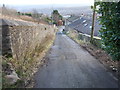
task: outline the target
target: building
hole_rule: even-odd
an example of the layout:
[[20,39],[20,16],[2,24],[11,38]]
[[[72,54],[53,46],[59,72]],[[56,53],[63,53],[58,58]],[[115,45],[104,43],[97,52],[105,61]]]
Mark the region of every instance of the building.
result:
[[[83,16],[84,17],[81,17],[75,20],[73,20],[70,24],[66,25],[66,28],[64,29],[69,30],[73,29],[78,31],[78,32],[86,34],[91,35],[92,22],[92,18],[89,17],[89,19],[87,15],[87,17]],[[99,25],[99,21],[97,20],[96,19],[95,24],[94,35],[97,36],[99,36],[99,32],[101,25]]]

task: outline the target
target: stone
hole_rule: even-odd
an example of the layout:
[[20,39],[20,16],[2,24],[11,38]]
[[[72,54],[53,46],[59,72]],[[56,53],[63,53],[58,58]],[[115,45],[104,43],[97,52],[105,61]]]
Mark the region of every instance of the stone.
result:
[[112,68],[112,71],[116,72],[117,70],[117,68]]
[[13,71],[10,75],[6,75],[5,77],[8,83],[10,84],[14,84],[18,81],[16,80],[20,80],[20,79],[15,71]]

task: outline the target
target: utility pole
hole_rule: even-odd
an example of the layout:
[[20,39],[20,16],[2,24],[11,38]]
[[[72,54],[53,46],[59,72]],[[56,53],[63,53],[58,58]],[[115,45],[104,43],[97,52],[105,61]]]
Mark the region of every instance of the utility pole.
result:
[[53,9],[54,11],[53,6],[53,0],[51,0],[52,4],[51,9],[52,7],[51,19],[52,17],[52,25],[54,25],[53,22]]
[[96,5],[94,0],[93,12],[92,23],[91,34],[91,38],[90,42],[93,43],[94,32],[95,22],[95,13]]

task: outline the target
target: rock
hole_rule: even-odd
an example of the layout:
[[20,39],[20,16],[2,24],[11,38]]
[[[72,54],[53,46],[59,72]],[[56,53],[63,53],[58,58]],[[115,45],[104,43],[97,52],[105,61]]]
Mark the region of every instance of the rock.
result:
[[111,70],[116,72],[117,70],[117,68],[111,68],[113,69]]
[[112,66],[111,64],[110,68],[114,68],[113,64]]
[[9,84],[13,84],[17,82],[17,80],[21,80],[20,79],[15,71],[13,71],[10,75],[6,75],[5,77]]

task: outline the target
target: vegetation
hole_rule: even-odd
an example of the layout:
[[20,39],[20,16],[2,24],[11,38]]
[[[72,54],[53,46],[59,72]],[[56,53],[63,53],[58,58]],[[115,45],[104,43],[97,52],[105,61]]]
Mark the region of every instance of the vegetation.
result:
[[20,15],[32,16],[32,13],[27,13],[17,12],[19,16]]
[[17,17],[17,11],[15,9],[7,8],[4,4],[3,7],[0,7],[0,11],[2,11],[0,13],[2,13],[2,15],[8,15],[12,17]]
[[[31,77],[32,77],[36,70],[38,66],[44,63],[44,62],[45,61],[41,60],[45,55],[45,54],[49,49],[53,42],[55,38],[55,32],[56,32],[54,29],[52,34],[49,33],[52,32],[48,30],[48,31],[45,32],[47,33],[42,32],[42,34],[46,34],[46,36],[44,37],[38,38],[41,39],[41,43],[35,47],[35,48],[31,50],[27,49],[27,50],[24,55],[24,57],[20,57],[19,61],[18,58],[13,58],[13,57],[9,55],[5,56],[3,54],[2,59],[2,88],[13,88],[24,87],[28,84]],[[18,12],[15,10],[10,9],[4,6],[5,7],[0,8],[4,13],[2,13],[3,17],[3,18],[10,19],[20,19],[28,21],[34,21],[35,19],[39,20],[41,19],[38,19],[40,14],[34,11],[34,13],[31,13],[27,12],[29,13]],[[13,80],[9,78],[7,78],[8,75],[12,75],[13,73],[14,71],[20,79],[17,80],[17,82],[11,84],[10,82],[14,81]],[[48,22],[52,20],[49,17],[45,16],[44,17],[42,16],[41,20]],[[13,75],[12,77],[12,78],[16,78],[14,77],[13,76],[16,76],[14,75]],[[19,28],[23,29],[23,27],[21,27]],[[26,26],[24,27],[25,29],[26,27]],[[44,29],[47,30],[47,28]],[[1,11],[0,13],[1,15]],[[0,74],[1,76],[1,72]],[[1,77],[0,79],[1,81]],[[9,81],[10,80],[12,81]]]
[[[45,62],[44,61],[40,61],[43,57],[45,54],[49,49],[53,43],[54,39],[55,39],[55,35],[51,35],[47,34],[48,35],[44,38],[42,38],[44,39],[40,42],[43,43],[35,47],[35,49],[31,52],[27,52],[23,60],[17,60],[12,57],[3,57],[2,60],[3,58],[2,67],[3,67],[2,70],[2,87],[5,88],[18,88],[25,87],[28,83],[28,82],[35,72],[37,67],[40,65],[41,65]],[[9,81],[5,78],[8,73],[11,73],[11,66],[14,69],[20,79],[21,80],[17,80],[17,82],[13,84],[10,84],[10,82],[7,82]]]
[[50,25],[52,23],[52,19],[48,17],[45,17],[44,20],[45,21],[49,23]]
[[53,24],[54,24],[58,25],[58,21],[61,20],[63,20],[62,14],[61,16],[59,12],[57,11],[59,10],[53,10],[52,14]]
[[47,16],[41,13],[40,13],[35,9],[34,9],[30,12],[21,12],[14,9],[9,8],[4,5],[1,7],[0,8],[0,15],[5,18],[6,18],[6,17],[10,19],[10,18],[15,19],[21,19],[26,21],[30,21],[39,23],[50,24],[52,23],[52,20]]
[[118,2],[96,2],[96,5],[100,7],[98,8],[100,9],[96,10],[101,16],[99,17],[100,23],[102,26],[100,32],[102,40],[103,48],[112,56],[113,60],[120,60],[120,24],[119,26],[120,20],[120,1]]

